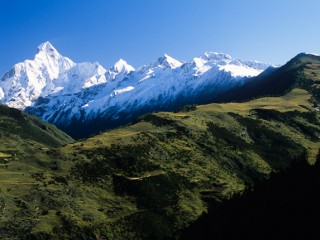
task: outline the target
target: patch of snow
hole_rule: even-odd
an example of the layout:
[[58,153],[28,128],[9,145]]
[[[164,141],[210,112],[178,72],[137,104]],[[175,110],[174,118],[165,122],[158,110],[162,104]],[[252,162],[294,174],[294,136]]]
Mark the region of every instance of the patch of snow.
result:
[[251,77],[259,75],[263,70],[260,70],[256,69],[241,65],[237,65],[230,64],[222,66],[221,67],[220,65],[219,70],[223,70],[227,72],[230,72],[231,76],[236,77]]
[[4,97],[4,93],[1,87],[0,88],[0,100]]
[[83,108],[88,108],[89,106],[88,102],[87,104],[86,104],[80,107]]
[[129,86],[121,89],[114,90],[113,93],[114,96],[122,93],[127,92],[134,90],[134,87],[133,86]]
[[316,56],[320,56],[320,54],[312,53],[307,53],[305,54],[310,54]]

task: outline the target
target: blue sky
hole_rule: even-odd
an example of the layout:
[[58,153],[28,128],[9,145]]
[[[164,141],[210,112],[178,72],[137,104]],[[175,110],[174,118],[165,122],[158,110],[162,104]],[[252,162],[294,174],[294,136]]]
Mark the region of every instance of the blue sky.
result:
[[121,57],[135,67],[150,63],[165,53],[180,60],[188,61],[206,51],[224,52],[244,60],[258,60],[281,65],[300,52],[307,52],[320,53],[320,1],[315,0],[142,0],[0,0],[0,71],[1,75],[16,63],[33,57],[39,44],[48,40],[57,48],[59,52],[77,62],[90,61],[99,61],[105,68],[112,65]]

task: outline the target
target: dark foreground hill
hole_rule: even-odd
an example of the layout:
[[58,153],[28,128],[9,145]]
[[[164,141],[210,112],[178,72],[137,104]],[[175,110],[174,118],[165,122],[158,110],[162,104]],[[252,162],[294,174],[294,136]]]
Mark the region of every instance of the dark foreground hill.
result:
[[[320,138],[319,95],[320,64],[317,57],[310,55],[298,55],[293,62],[300,62],[296,67],[290,61],[287,66],[288,72],[277,79],[280,83],[288,74],[292,74],[293,79],[282,96],[261,98],[242,103],[212,104],[186,108],[178,113],[163,112],[146,115],[130,126],[120,128],[71,144],[56,148],[41,147],[31,153],[25,150],[19,159],[3,155],[13,154],[2,147],[3,160],[0,164],[0,236],[4,239],[175,239],[209,209],[209,213],[214,215],[224,211],[224,206],[231,201],[243,201],[240,196],[251,190],[258,191],[264,187],[257,187],[283,174],[294,168],[297,178],[305,176],[305,169],[293,166],[312,166],[319,157]],[[12,137],[9,130],[0,137],[4,143],[6,137],[23,139],[16,132]],[[191,226],[187,232],[191,236],[197,236],[197,228]],[[208,225],[211,228],[229,229],[225,226]],[[242,219],[235,219],[231,224],[242,224]],[[5,148],[10,149],[17,145],[13,141]]]
[[293,165],[283,173],[272,175],[268,181],[257,183],[253,191],[248,191],[229,200],[218,204],[213,201],[208,201],[209,207],[209,212],[201,217],[186,230],[183,233],[181,239],[185,240],[198,239],[207,240],[215,239],[217,240],[226,239],[302,239],[315,240],[319,238],[318,232],[319,226],[317,219],[320,213],[320,196],[318,192],[320,185],[319,163],[315,166],[311,166],[305,162],[300,162]]

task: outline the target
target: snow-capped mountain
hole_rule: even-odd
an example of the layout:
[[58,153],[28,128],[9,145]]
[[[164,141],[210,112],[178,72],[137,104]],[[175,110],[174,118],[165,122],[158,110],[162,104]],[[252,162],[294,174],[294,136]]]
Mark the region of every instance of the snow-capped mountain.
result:
[[11,107],[24,109],[25,107],[29,106],[40,97],[45,97],[59,93],[60,95],[76,93],[82,89],[90,87],[94,85],[106,82],[106,71],[99,63],[81,63],[77,64],[68,58],[61,55],[49,42],[45,42],[38,47],[38,51],[33,60],[28,60],[17,64],[2,77],[0,83],[0,100]]
[[[45,120],[55,124],[75,137],[80,137],[130,121],[142,114],[152,111],[167,110],[173,110],[186,104],[194,104],[212,102],[216,96],[226,91],[244,84],[250,77],[258,75],[271,65],[254,61],[242,61],[222,53],[207,52],[189,62],[183,62],[175,59],[165,54],[149,65],[140,67],[136,70],[121,58],[112,68],[106,69],[97,63],[75,63],[68,58],[62,56],[50,43],[46,42],[38,47],[38,51],[33,60],[28,60],[17,64],[0,79],[0,101],[12,107],[21,108],[40,117]],[[77,132],[77,127],[82,127],[81,134]]]

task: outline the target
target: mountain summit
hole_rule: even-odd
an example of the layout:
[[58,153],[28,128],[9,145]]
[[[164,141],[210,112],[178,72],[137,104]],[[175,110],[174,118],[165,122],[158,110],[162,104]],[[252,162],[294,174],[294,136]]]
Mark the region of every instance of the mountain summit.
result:
[[42,44],[38,47],[38,51],[33,60],[26,60],[23,62],[17,64],[2,77],[0,83],[1,101],[12,107],[24,109],[25,107],[29,106],[40,97],[44,97],[59,89],[63,89],[64,85],[65,73],[75,66],[75,63],[68,58],[64,57],[48,42]]
[[38,47],[38,51],[40,52],[44,52],[50,54],[54,54],[60,56],[61,56],[57,50],[53,47],[51,43],[47,41],[48,42],[45,42],[39,45]]
[[33,60],[28,60],[17,64],[2,77],[0,83],[0,101],[11,107],[23,109],[38,116],[44,120],[55,124],[75,137],[78,137],[75,128],[83,127],[85,134],[90,134],[100,130],[113,127],[131,121],[140,115],[151,111],[168,110],[174,110],[186,104],[206,103],[211,102],[220,94],[228,90],[241,86],[248,81],[249,77],[256,76],[270,66],[269,64],[239,60],[222,53],[207,52],[191,61],[185,63],[165,54],[148,66],[141,67],[136,70],[121,58],[113,67],[106,69],[98,63],[75,63],[68,58],[61,55],[48,41],[38,46],[38,51]]
[[158,58],[156,62],[151,65],[151,66],[156,67],[158,66],[162,68],[167,67],[171,68],[169,69],[174,69],[180,67],[183,63],[181,61],[177,60],[166,54],[165,53],[162,57]]
[[135,70],[135,69],[124,60],[123,59],[119,59],[114,65],[113,68],[114,72],[118,73],[122,73],[126,74],[131,72]]

